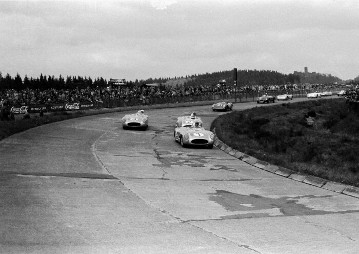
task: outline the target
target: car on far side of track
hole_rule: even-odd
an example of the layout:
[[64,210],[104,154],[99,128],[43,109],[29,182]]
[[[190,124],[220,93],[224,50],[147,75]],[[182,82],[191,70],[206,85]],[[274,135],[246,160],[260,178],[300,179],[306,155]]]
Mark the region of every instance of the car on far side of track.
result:
[[320,98],[321,97],[321,93],[319,92],[312,92],[307,94],[307,98]]
[[144,110],[139,110],[137,113],[133,114],[129,114],[125,115],[122,119],[122,123],[123,129],[137,129],[146,130],[148,127],[148,115],[144,114]]
[[342,91],[337,92],[337,96],[345,96],[346,95],[346,91],[344,90],[340,90]]
[[334,94],[330,91],[323,91],[325,92],[321,92],[321,96],[331,96]]
[[257,98],[257,102],[258,104],[261,103],[270,103],[270,102],[274,103],[275,101],[275,97],[270,95],[265,94],[265,95],[260,96]]
[[278,100],[291,100],[293,99],[293,95],[291,94],[280,94],[282,95],[277,95],[276,98]]
[[223,102],[219,102],[212,105],[212,110],[215,111],[231,111],[233,107],[233,103],[229,102],[221,101]]

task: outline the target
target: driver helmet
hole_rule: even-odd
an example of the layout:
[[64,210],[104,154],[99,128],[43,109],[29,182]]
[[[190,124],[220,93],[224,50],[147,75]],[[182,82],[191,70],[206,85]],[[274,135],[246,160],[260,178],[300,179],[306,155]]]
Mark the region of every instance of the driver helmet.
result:
[[140,110],[137,112],[143,114],[144,112],[144,110]]
[[194,111],[193,113],[191,113],[190,117],[192,118],[190,119],[195,119],[196,117],[196,113]]

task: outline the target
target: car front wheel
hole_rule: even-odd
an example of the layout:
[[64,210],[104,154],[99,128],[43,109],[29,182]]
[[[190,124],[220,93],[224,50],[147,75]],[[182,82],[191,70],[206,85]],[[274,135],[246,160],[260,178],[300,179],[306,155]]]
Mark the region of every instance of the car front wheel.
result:
[[180,143],[182,147],[183,147],[187,146],[184,144],[182,136],[180,138]]

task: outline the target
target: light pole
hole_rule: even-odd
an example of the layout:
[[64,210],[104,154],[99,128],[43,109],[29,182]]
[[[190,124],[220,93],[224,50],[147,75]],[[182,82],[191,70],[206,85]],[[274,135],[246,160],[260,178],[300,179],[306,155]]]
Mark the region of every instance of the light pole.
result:
[[233,80],[234,86],[235,100],[235,104],[237,101],[237,68],[234,68],[233,73]]

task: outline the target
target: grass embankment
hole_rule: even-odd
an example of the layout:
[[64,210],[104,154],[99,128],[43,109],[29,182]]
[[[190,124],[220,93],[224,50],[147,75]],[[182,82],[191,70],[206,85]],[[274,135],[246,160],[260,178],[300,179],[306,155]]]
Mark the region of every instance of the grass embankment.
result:
[[83,111],[78,111],[76,112],[57,112],[49,114],[45,114],[45,115],[41,117],[33,115],[30,119],[21,119],[22,115],[17,116],[18,120],[12,121],[0,121],[0,140],[5,138],[16,133],[24,131],[34,127],[54,122],[75,118],[86,115]]
[[[231,147],[244,153],[266,162],[291,169],[299,173],[309,174],[333,181],[359,186],[359,113],[349,109],[349,105],[345,103],[345,99],[321,99],[295,103],[288,103],[267,107],[259,107],[242,111],[235,111],[221,116],[212,123],[211,129],[215,128],[218,138]],[[315,122],[308,121],[310,115]]]

